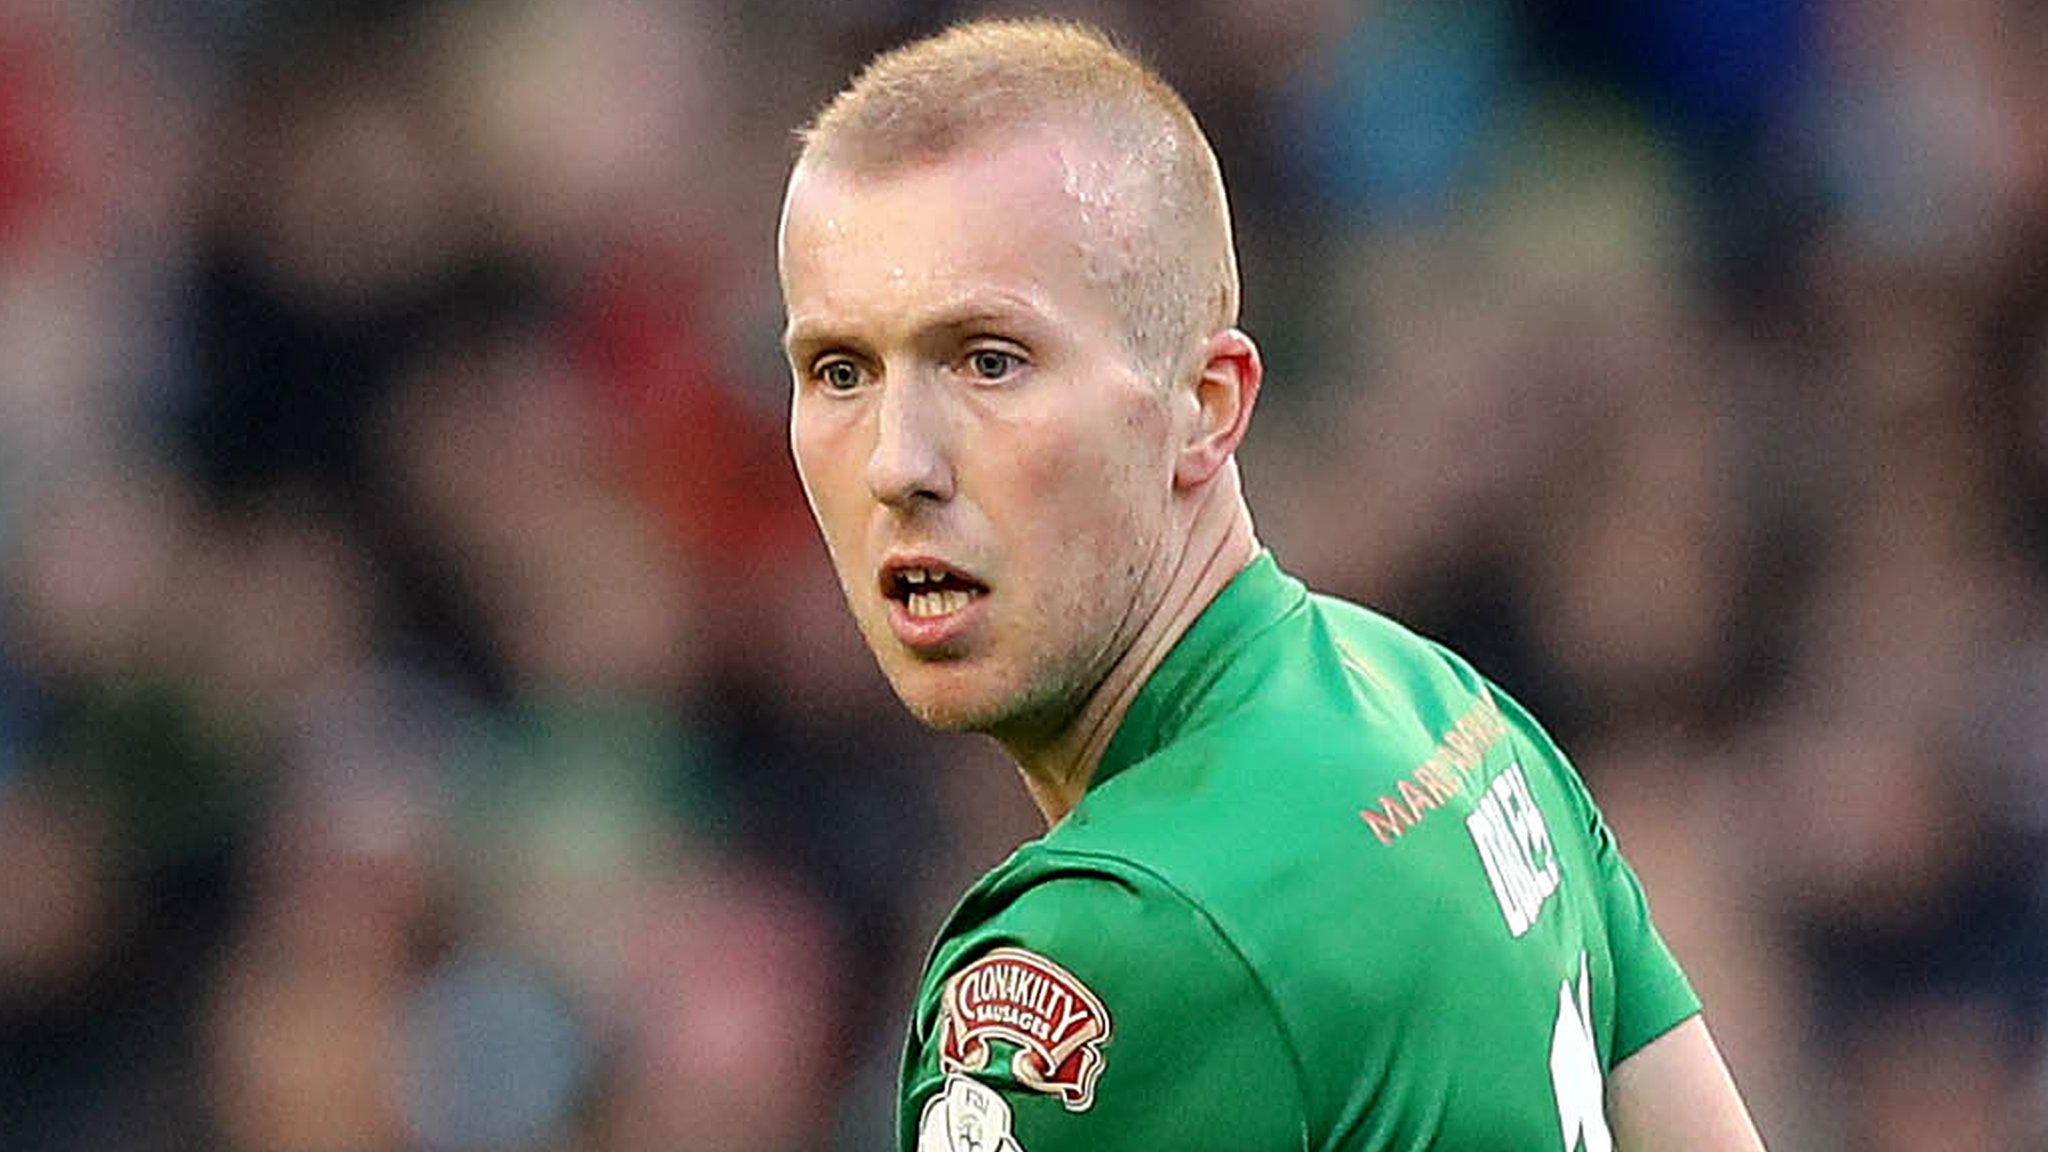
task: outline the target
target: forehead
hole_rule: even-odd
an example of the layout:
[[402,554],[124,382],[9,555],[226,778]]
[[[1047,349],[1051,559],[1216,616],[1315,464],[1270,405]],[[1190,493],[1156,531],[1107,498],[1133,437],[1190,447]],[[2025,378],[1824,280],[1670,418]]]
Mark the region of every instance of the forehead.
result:
[[937,159],[881,171],[862,171],[832,164],[800,166],[792,178],[784,209],[779,251],[783,287],[793,330],[817,313],[841,314],[866,310],[895,317],[944,296],[988,292],[1056,304],[1064,311],[1101,311],[1106,266],[1118,256],[1117,230],[1112,225],[1118,199],[1106,150],[1078,133],[1034,128],[962,146]]

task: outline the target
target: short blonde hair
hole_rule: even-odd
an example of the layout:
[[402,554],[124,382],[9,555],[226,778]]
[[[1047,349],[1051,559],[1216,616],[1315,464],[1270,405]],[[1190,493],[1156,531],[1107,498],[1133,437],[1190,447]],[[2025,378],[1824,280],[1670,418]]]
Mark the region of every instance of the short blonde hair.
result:
[[1053,20],[984,20],[962,24],[878,56],[802,130],[799,166],[829,167],[865,176],[933,162],[1004,131],[1049,124],[1095,136],[1115,162],[1102,187],[1089,190],[1109,201],[1099,225],[1110,230],[1090,271],[1110,289],[1134,354],[1166,378],[1195,341],[1237,321],[1239,285],[1227,200],[1214,152],[1184,100],[1152,70],[1093,27]]

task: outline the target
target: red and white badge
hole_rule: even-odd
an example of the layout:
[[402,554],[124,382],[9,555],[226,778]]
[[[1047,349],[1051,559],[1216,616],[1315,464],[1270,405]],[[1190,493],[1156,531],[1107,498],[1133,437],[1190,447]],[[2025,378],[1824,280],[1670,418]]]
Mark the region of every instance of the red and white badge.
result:
[[941,1066],[948,1072],[978,1072],[989,1066],[991,1039],[1001,1039],[1017,1048],[1009,1069],[1017,1081],[1033,1090],[1057,1096],[1068,1111],[1081,1112],[1093,1106],[1096,1082],[1105,1064],[1101,1048],[1111,1037],[1111,1016],[1102,1001],[1075,976],[1047,958],[1022,948],[999,948],[974,961],[947,981],[942,1002]]

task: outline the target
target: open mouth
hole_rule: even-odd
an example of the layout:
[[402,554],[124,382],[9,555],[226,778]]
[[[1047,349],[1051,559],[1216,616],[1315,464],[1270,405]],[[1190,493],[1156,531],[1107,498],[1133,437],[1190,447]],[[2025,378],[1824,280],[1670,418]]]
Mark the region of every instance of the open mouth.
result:
[[886,597],[902,605],[912,619],[934,619],[950,615],[963,609],[977,597],[987,593],[987,586],[961,572],[938,562],[923,561],[907,564],[891,564],[883,571],[882,590]]

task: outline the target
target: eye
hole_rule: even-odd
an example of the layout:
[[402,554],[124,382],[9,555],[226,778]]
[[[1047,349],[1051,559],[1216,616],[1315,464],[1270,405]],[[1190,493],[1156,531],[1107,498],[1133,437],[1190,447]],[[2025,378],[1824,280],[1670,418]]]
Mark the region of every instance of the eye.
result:
[[813,369],[813,377],[825,391],[833,393],[849,393],[858,389],[866,381],[866,374],[859,364],[843,356],[820,361]]
[[969,354],[967,365],[972,376],[982,381],[997,381],[1006,378],[1023,365],[1023,359],[1016,354],[1002,349],[984,348],[975,350]]

